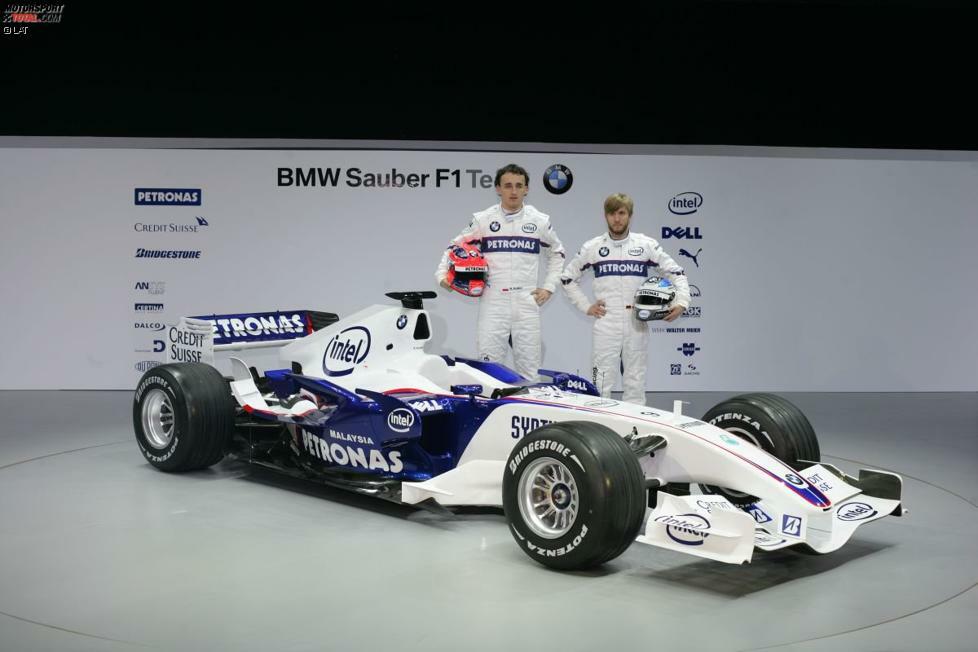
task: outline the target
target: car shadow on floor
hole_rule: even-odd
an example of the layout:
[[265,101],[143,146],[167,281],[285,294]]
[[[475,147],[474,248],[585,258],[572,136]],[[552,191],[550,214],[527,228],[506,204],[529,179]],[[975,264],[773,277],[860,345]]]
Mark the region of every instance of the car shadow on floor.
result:
[[703,559],[698,559],[689,563],[659,570],[637,571],[637,575],[729,597],[740,597],[778,586],[807,577],[830,572],[860,558],[877,553],[891,547],[890,544],[866,541],[851,541],[844,547],[826,555],[808,554],[787,549],[770,552],[755,551],[753,559],[750,564],[734,565]]

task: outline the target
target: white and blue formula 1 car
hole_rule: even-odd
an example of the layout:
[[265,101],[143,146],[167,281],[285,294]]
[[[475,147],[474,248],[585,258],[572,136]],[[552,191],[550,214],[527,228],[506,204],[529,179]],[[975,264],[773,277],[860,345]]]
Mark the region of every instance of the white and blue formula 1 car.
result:
[[[822,554],[841,548],[858,526],[888,515],[902,515],[902,478],[886,471],[861,470],[857,479],[819,461],[819,447],[809,421],[790,402],[770,394],[740,395],[712,408],[701,420],[682,415],[678,400],[671,411],[600,398],[591,382],[571,374],[540,370],[550,381],[533,384],[500,364],[427,353],[431,322],[421,300],[436,297],[432,292],[388,293],[402,305],[375,305],[339,321],[333,314],[301,311],[185,318],[169,332],[170,358],[185,361],[160,365],[144,373],[134,394],[133,416],[136,439],[147,461],[166,472],[207,468],[228,454],[286,473],[394,501],[441,511],[453,506],[501,506],[517,543],[528,556],[547,566],[566,570],[592,567],[617,557],[634,541],[730,563],[749,562],[753,552],[801,545]],[[278,345],[285,368],[259,373],[237,358],[231,357],[232,378],[224,377],[213,365],[213,351]]]

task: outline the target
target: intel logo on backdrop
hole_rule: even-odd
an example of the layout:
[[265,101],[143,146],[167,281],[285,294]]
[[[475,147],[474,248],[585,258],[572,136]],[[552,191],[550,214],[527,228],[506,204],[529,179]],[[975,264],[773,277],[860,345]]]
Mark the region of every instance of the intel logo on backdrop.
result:
[[699,193],[690,191],[677,194],[669,201],[668,206],[671,213],[678,215],[688,215],[696,212],[703,203],[703,196]]
[[202,201],[202,191],[198,188],[185,189],[169,188],[135,188],[135,205],[153,205],[162,206],[189,205],[200,206]]

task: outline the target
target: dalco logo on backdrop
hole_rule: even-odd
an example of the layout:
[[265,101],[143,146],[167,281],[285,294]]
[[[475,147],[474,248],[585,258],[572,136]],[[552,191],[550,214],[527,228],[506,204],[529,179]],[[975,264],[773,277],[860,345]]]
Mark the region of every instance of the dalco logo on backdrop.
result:
[[187,205],[200,206],[202,202],[202,190],[198,188],[134,188],[135,205],[148,206],[174,206]]
[[689,215],[697,212],[703,203],[703,196],[699,193],[690,191],[677,194],[668,201],[668,207],[670,212],[676,215]]
[[166,325],[158,321],[148,322],[142,321],[144,322],[134,322],[134,329],[139,330],[147,330],[153,332],[159,332],[163,331],[166,327]]
[[543,178],[543,185],[550,193],[558,195],[564,194],[571,189],[573,182],[573,174],[570,169],[561,164],[553,164],[544,171]]

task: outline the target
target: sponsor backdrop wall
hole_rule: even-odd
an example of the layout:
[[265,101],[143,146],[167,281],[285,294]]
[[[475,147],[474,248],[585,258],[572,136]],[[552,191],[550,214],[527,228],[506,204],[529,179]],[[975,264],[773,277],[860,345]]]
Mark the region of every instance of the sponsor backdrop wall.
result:
[[[468,223],[472,212],[496,203],[491,174],[503,164],[516,160],[532,173],[528,202],[549,215],[570,257],[584,241],[603,231],[602,199],[611,192],[629,192],[637,204],[632,229],[653,236],[687,269],[694,296],[690,315],[672,324],[654,323],[647,375],[649,390],[916,391],[978,391],[978,265],[973,254],[978,238],[978,165],[972,160],[928,160],[912,152],[873,158],[829,158],[814,150],[811,157],[406,151],[0,148],[1,275],[0,389],[131,388],[147,364],[164,359],[167,325],[186,315],[314,308],[346,315],[384,299],[386,290],[434,289],[433,273],[446,243]],[[544,367],[590,373],[590,323],[559,291],[543,310]],[[439,299],[429,302],[434,331],[432,351],[473,356],[477,301],[439,290]],[[544,186],[544,173],[555,164],[563,166],[552,177],[553,193]]]

